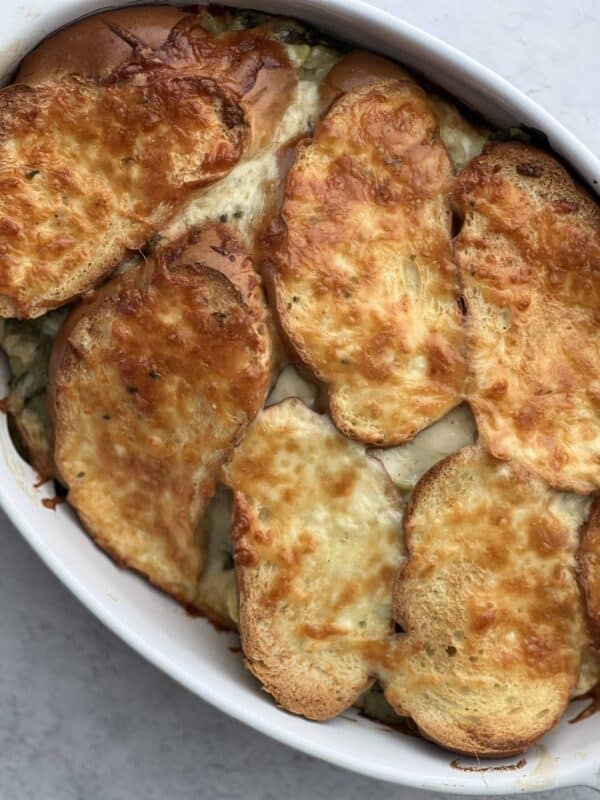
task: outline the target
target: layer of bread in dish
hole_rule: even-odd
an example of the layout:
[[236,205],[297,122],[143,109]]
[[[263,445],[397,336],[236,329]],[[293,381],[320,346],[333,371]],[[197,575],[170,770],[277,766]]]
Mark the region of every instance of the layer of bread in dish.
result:
[[[442,95],[435,87],[427,87],[427,102],[439,125],[439,135],[447,150],[455,171],[460,172],[470,160],[481,152],[490,132],[486,125],[481,122],[468,119],[459,111],[455,103],[448,97]],[[326,75],[322,83],[321,93],[325,101],[330,103],[351,90],[387,79],[413,80],[411,74],[398,63],[368,51],[354,50],[341,58]]]
[[402,503],[382,465],[367,455],[363,446],[341,436],[328,418],[312,412],[298,399],[290,399],[262,411],[253,422],[226,470],[226,478],[234,493],[234,559],[239,592],[240,633],[247,666],[284,709],[314,719],[327,719],[349,707],[372,682],[367,652],[391,634],[392,580],[404,557],[401,530]]
[[598,205],[552,156],[532,146],[512,142],[492,144],[461,173],[453,190],[456,207],[465,220],[454,247],[465,300],[469,374],[468,399],[474,411],[482,443],[499,459],[514,459],[556,487],[586,494],[600,486],[600,337],[598,326],[600,307],[600,213]]
[[372,445],[393,445],[406,440],[459,404],[464,380],[463,340],[456,274],[451,251],[451,216],[449,200],[453,168],[424,93],[413,81],[388,79],[350,90],[334,103],[310,140],[300,143],[293,166],[285,179],[283,205],[270,230],[270,277],[278,316],[285,333],[300,359],[328,388],[331,417],[343,433]]
[[58,478],[91,537],[118,562],[136,571],[220,628],[240,631],[247,666],[283,708],[311,719],[328,719],[356,703],[364,714],[474,756],[503,756],[522,751],[555,724],[570,698],[585,696],[600,679],[599,503],[558,489],[584,494],[598,488],[595,355],[596,273],[598,258],[598,207],[548,153],[516,142],[487,145],[491,130],[440,90],[389,59],[335,42],[296,20],[218,7],[138,6],[97,13],[50,36],[23,61],[13,86],[0,91],[0,155],[6,163],[0,199],[0,341],[13,376],[4,402],[13,439],[42,479]]
[[269,141],[293,93],[297,76],[282,44],[286,21],[273,16],[268,24],[254,25],[265,16],[241,11],[236,14],[222,13],[222,22],[217,29],[206,23],[213,18],[206,8],[185,10],[167,6],[141,6],[102,12],[81,20],[49,37],[24,60],[14,82],[34,86],[58,82],[72,75],[90,78],[103,85],[109,84],[119,77],[138,76],[162,67],[177,72],[208,77],[235,94],[244,110],[250,128],[249,149],[254,152]]
[[[68,488],[68,497],[93,539],[120,562],[134,568],[187,605],[194,607],[196,588],[205,557],[197,539],[197,526],[215,490],[220,466],[264,402],[271,380],[271,341],[264,308],[258,304],[254,286],[248,285],[248,261],[232,234],[211,226],[189,234],[186,240],[156,254],[143,268],[125,273],[106,285],[90,303],[83,302],[72,314],[55,342],[50,371],[51,408],[55,425],[55,458],[58,474]],[[225,262],[238,266],[238,275],[226,274],[202,258],[202,239],[212,248],[217,235]]]
[[578,681],[582,654],[590,641],[576,575],[576,557],[580,527],[588,507],[587,499],[556,491],[515,465],[496,460],[480,446],[469,446],[433,467],[417,485],[403,522],[409,556],[395,583],[393,615],[404,631],[387,655],[386,697],[397,712],[411,716],[424,735],[454,751],[483,756],[501,756],[521,752],[550,729],[560,718]]
[[[196,16],[187,15],[174,27],[161,47],[154,50],[112,20],[113,35],[128,42],[132,53],[106,77],[85,73],[90,64],[82,63],[80,72],[66,75],[54,70],[52,80],[38,82],[51,40],[37,54],[37,72],[29,74],[35,85],[15,84],[0,92],[0,155],[10,167],[3,173],[0,203],[0,315],[34,317],[77,296],[112,271],[128,252],[140,248],[194,190],[202,189],[224,176],[243,156],[259,150],[272,135],[294,92],[296,72],[281,45],[267,28],[234,32],[218,37],[207,33]],[[107,62],[113,65],[112,51],[108,47]],[[53,48],[47,58],[52,68]]]
[[600,648],[600,500],[596,499],[593,503],[589,516],[582,530],[580,548],[578,556],[580,580],[584,595],[591,629],[596,647]]

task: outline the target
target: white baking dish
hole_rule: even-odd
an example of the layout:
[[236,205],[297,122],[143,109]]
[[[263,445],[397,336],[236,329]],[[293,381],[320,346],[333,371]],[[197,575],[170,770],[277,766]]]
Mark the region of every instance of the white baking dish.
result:
[[[242,667],[239,654],[230,651],[228,635],[218,633],[205,621],[188,617],[179,607],[134,575],[118,568],[91,543],[67,505],[51,512],[40,503],[49,492],[48,487],[34,488],[35,475],[13,449],[3,417],[0,421],[0,500],[9,517],[46,563],[93,613],[149,660],[204,699],[243,722],[291,746],[358,772],[404,785],[447,792],[489,794],[530,791],[577,785],[600,788],[600,714],[571,726],[568,722],[582,706],[574,703],[558,728],[528,752],[522,765],[516,760],[478,763],[458,758],[428,743],[392,731],[351,713],[328,723],[313,723],[279,711]],[[594,190],[600,179],[600,161],[544,110],[497,75],[442,42],[385,13],[356,0],[252,0],[248,3],[231,3],[299,17],[341,37],[392,56],[425,74],[499,125],[523,123],[545,131],[553,148],[575,167]],[[0,77],[8,77],[22,56],[47,34],[80,16],[107,6],[99,0],[12,0],[6,0],[0,7]],[[0,373],[0,384],[6,384],[6,375]]]

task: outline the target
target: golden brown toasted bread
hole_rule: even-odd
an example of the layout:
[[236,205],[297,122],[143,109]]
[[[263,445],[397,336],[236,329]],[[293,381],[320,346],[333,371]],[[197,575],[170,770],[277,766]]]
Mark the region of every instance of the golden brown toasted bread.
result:
[[[399,64],[391,60],[367,51],[353,50],[338,61],[325,77],[321,85],[321,92],[325,100],[332,102],[342,95],[354,89],[372,84],[385,79],[398,79],[413,80],[411,74]],[[434,92],[428,91],[427,102],[439,125],[439,135],[447,150],[456,172],[462,170],[469,160],[480,153],[489,134],[485,126],[471,122],[462,115],[454,103]]]
[[249,129],[243,111],[234,96],[208,79],[160,69],[102,86],[91,80],[75,77],[35,88],[15,84],[0,93],[0,157],[7,166],[0,180],[0,315],[35,317],[88,289],[115,266],[128,250],[140,247],[155,227],[166,220],[186,192],[214,181],[235,164],[244,151]]
[[170,69],[209,77],[236,94],[245,112],[250,126],[249,149],[255,151],[268,142],[292,96],[297,79],[296,72],[279,40],[278,29],[283,21],[275,16],[254,27],[246,27],[243,11],[223,14],[222,28],[219,32],[207,30],[206,20],[210,15],[206,9],[188,12],[168,6],[141,6],[103,12],[81,20],[49,37],[24,60],[15,80],[32,86],[58,81],[73,74],[103,80],[114,80],[116,76],[131,75],[164,66]]
[[[202,16],[140,9],[99,15],[58,33],[41,45],[19,76],[32,85],[17,84],[0,93],[0,157],[12,166],[2,176],[0,204],[0,315],[32,317],[63,303],[94,285],[130,251],[141,248],[157,227],[164,225],[193,191],[201,190],[226,174],[244,156],[255,152],[269,140],[294,94],[296,71],[268,26],[213,35],[201,27]],[[64,41],[75,41],[78,46],[61,60]],[[148,28],[154,47],[138,36]]]
[[[107,78],[113,70],[131,57],[132,51],[131,41],[136,39],[155,51],[163,47],[172,29],[191,12],[167,5],[147,6],[142,5],[102,12],[82,19],[52,34],[23,59],[15,79],[15,83],[24,83],[31,86],[57,80],[72,74],[101,78]],[[129,42],[116,32],[123,29],[129,33]]]
[[404,554],[401,533],[401,501],[382,466],[366,454],[364,447],[341,436],[327,417],[313,413],[298,399],[289,399],[259,413],[226,468],[226,477],[234,492],[234,558],[240,598],[240,632],[247,665],[284,709],[314,719],[327,719],[349,707],[372,682],[371,664],[366,654],[391,633],[392,580]]
[[454,751],[482,756],[501,756],[521,752],[558,722],[577,683],[582,654],[589,640],[576,574],[578,531],[588,505],[587,499],[555,491],[517,465],[497,461],[480,446],[469,446],[429,470],[417,486],[403,521],[409,557],[394,584],[394,617],[405,631],[388,654],[386,697],[398,713],[410,715],[426,736]]
[[594,641],[595,646],[600,648],[600,500],[596,499],[592,505],[589,516],[582,529],[581,541],[578,556],[580,579],[585,598],[588,617]]
[[[221,464],[265,399],[270,382],[271,343],[264,312],[251,292],[245,296],[227,276],[202,262],[201,241],[205,236],[211,248],[217,231],[222,249],[233,253],[232,235],[211,226],[190,234],[185,242],[157,253],[144,269],[124,273],[101,289],[91,304],[82,303],[65,325],[54,347],[50,373],[51,404],[55,425],[55,460],[60,476],[69,489],[68,498],[93,538],[120,562],[139,571],[185,604],[194,607],[198,581],[203,568],[204,554],[197,536],[197,525],[213,493]],[[240,269],[239,284],[247,287],[246,262],[238,258]]]
[[454,246],[467,308],[466,323],[470,379],[468,397],[476,418],[482,442],[498,458],[516,460],[555,487],[586,493],[600,486],[600,337],[597,326],[600,307],[600,214],[598,206],[553,157],[531,146],[513,142],[491,145],[458,177],[453,198],[465,221]]
[[314,138],[299,145],[296,160],[286,179],[282,212],[270,229],[272,282],[278,316],[286,335],[305,364],[328,388],[332,419],[342,432],[367,443],[389,445],[405,441],[459,403],[464,375],[461,326],[455,270],[451,257],[450,236],[451,215],[448,197],[453,171],[423,91],[409,80],[387,80],[352,90],[337,100],[317,129]]

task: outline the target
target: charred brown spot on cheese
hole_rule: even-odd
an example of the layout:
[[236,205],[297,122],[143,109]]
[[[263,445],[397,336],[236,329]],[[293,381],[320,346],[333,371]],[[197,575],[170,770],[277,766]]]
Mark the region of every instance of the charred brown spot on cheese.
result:
[[533,147],[513,142],[489,145],[481,156],[473,160],[457,179],[453,200],[466,221],[455,242],[455,254],[467,303],[466,332],[470,377],[468,398],[474,410],[482,442],[497,456],[516,460],[556,487],[586,494],[600,485],[600,421],[594,396],[600,377],[600,340],[597,323],[600,296],[600,212],[597,204],[552,156]]
[[334,104],[317,129],[313,140],[299,145],[297,158],[286,180],[282,213],[271,229],[272,280],[279,319],[300,360],[328,387],[332,417],[342,432],[366,442],[388,445],[404,441],[459,403],[465,373],[457,285],[450,244],[451,213],[447,197],[453,170],[423,92],[412,81],[381,80],[349,91]]
[[393,706],[412,716],[424,735],[451,749],[482,756],[501,756],[521,751],[556,724],[578,680],[581,657],[588,644],[588,633],[575,573],[578,529],[588,506],[584,499],[562,494],[513,465],[499,462],[479,446],[467,447],[437,465],[418,483],[403,522],[410,557],[395,582],[394,615],[406,632],[386,656],[386,696]]
[[240,595],[240,633],[248,666],[283,708],[316,719],[328,718],[348,707],[371,682],[373,663],[365,658],[367,642],[383,643],[391,632],[391,589],[397,567],[402,561],[403,547],[399,532],[401,504],[382,466],[368,456],[362,446],[342,437],[327,418],[316,414],[294,398],[267,408],[258,416],[235,451],[226,472],[228,481],[235,491],[236,507],[234,528],[236,571]]
[[196,600],[196,587],[204,565],[204,554],[199,546],[195,529],[214,492],[219,471],[228,453],[264,401],[270,380],[271,345],[264,310],[257,295],[243,296],[236,284],[247,285],[245,257],[237,258],[238,274],[229,277],[196,259],[205,247],[218,240],[221,246],[238,252],[241,245],[231,241],[232,232],[219,225],[191,232],[186,240],[156,253],[143,268],[125,273],[102,288],[94,299],[75,311],[55,343],[51,369],[51,394],[55,423],[55,457],[58,470],[69,489],[69,498],[90,533],[99,544],[192,608]]

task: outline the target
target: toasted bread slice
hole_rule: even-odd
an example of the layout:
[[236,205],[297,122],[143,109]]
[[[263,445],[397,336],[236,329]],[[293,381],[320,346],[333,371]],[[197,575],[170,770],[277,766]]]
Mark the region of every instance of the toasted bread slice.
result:
[[451,217],[448,197],[453,171],[423,91],[409,80],[385,80],[349,91],[334,104],[311,139],[301,144],[285,184],[281,216],[271,225],[272,280],[277,312],[284,331],[304,364],[328,387],[331,416],[342,433],[370,444],[389,445],[403,442],[460,403],[464,374],[461,321],[455,270],[451,257],[450,236]]
[[600,648],[600,500],[596,499],[592,505],[589,516],[583,527],[578,557],[580,578],[586,602],[586,607],[595,646]]
[[71,75],[75,75],[109,81],[119,76],[131,75],[164,66],[170,69],[211,78],[239,97],[250,127],[249,151],[255,151],[268,142],[293,94],[297,79],[296,72],[278,38],[277,29],[282,20],[276,17],[261,25],[247,28],[243,11],[225,15],[228,21],[222,20],[223,30],[210,32],[206,27],[207,9],[199,9],[198,13],[191,13],[168,6],[142,6],[102,12],[74,23],[49,37],[24,60],[15,80],[32,86],[59,81]]
[[[29,85],[16,85],[0,92],[0,153],[11,168],[3,177],[0,205],[0,315],[32,317],[60,304],[94,285],[123,258],[127,250],[139,250],[157,227],[164,225],[194,190],[198,192],[225,175],[240,159],[261,149],[271,137],[293,96],[298,76],[285,51],[268,26],[213,35],[202,27],[202,16],[144,9],[105,13],[64,30],[41,45],[19,74]],[[60,58],[66,42],[76,44],[70,54]],[[140,38],[147,30],[151,44]]]
[[577,532],[588,507],[588,500],[555,491],[516,465],[499,462],[478,446],[469,446],[429,470],[417,486],[403,521],[409,557],[394,586],[394,617],[406,632],[389,658],[386,697],[398,713],[409,714],[426,736],[456,752],[485,756],[503,756],[523,751],[558,721],[578,680],[582,653],[589,639],[576,573]]
[[298,399],[290,399],[264,410],[254,421],[226,469],[226,477],[234,492],[234,556],[240,603],[240,630],[247,666],[284,709],[314,719],[327,719],[348,708],[373,681],[368,653],[391,633],[392,580],[404,554],[401,533],[401,501],[381,464],[367,456],[363,446],[341,437],[327,417],[313,413]]
[[[351,90],[369,85],[385,79],[413,80],[411,74],[402,66],[396,62],[367,51],[353,50],[338,61],[325,77],[321,85],[321,92],[325,100],[331,102]],[[447,150],[456,172],[462,170],[469,160],[480,153],[489,135],[489,131],[484,125],[471,122],[462,115],[454,103],[447,98],[430,91],[427,96],[428,104],[439,125],[439,135]]]
[[[225,275],[198,260],[199,236],[213,242],[215,231],[210,227],[190,235],[187,243],[158,252],[144,269],[124,273],[105,286],[90,304],[82,304],[67,322],[54,346],[50,372],[50,390],[55,427],[55,459],[58,472],[69,489],[68,498],[94,539],[120,562],[145,574],[149,579],[187,605],[194,606],[197,585],[205,560],[197,535],[197,525],[213,493],[222,462],[263,403],[270,383],[271,344],[264,313],[255,302],[246,302],[240,290]],[[222,247],[230,246],[223,236]]]
[[140,247],[156,225],[163,223],[187,191],[214,182],[238,161],[244,150],[249,128],[237,99],[209,79],[159,69],[101,87],[92,80],[75,77],[34,89],[16,84],[0,93],[0,157],[7,166],[2,175],[0,199],[0,315],[35,317],[86,290],[114,267],[128,250]]
[[[600,654],[594,646],[591,645],[583,650],[582,657],[578,681],[571,694],[572,699],[580,698],[589,694],[600,682]],[[593,626],[589,625],[590,628],[593,636]]]
[[531,146],[512,142],[490,145],[458,178],[454,192],[455,202],[465,221],[456,242],[456,253],[467,309],[466,322],[470,377],[468,399],[473,408],[482,442],[498,459],[514,459],[555,487],[585,493],[600,487],[600,335],[597,328],[600,305],[600,214],[599,207],[552,156]]

